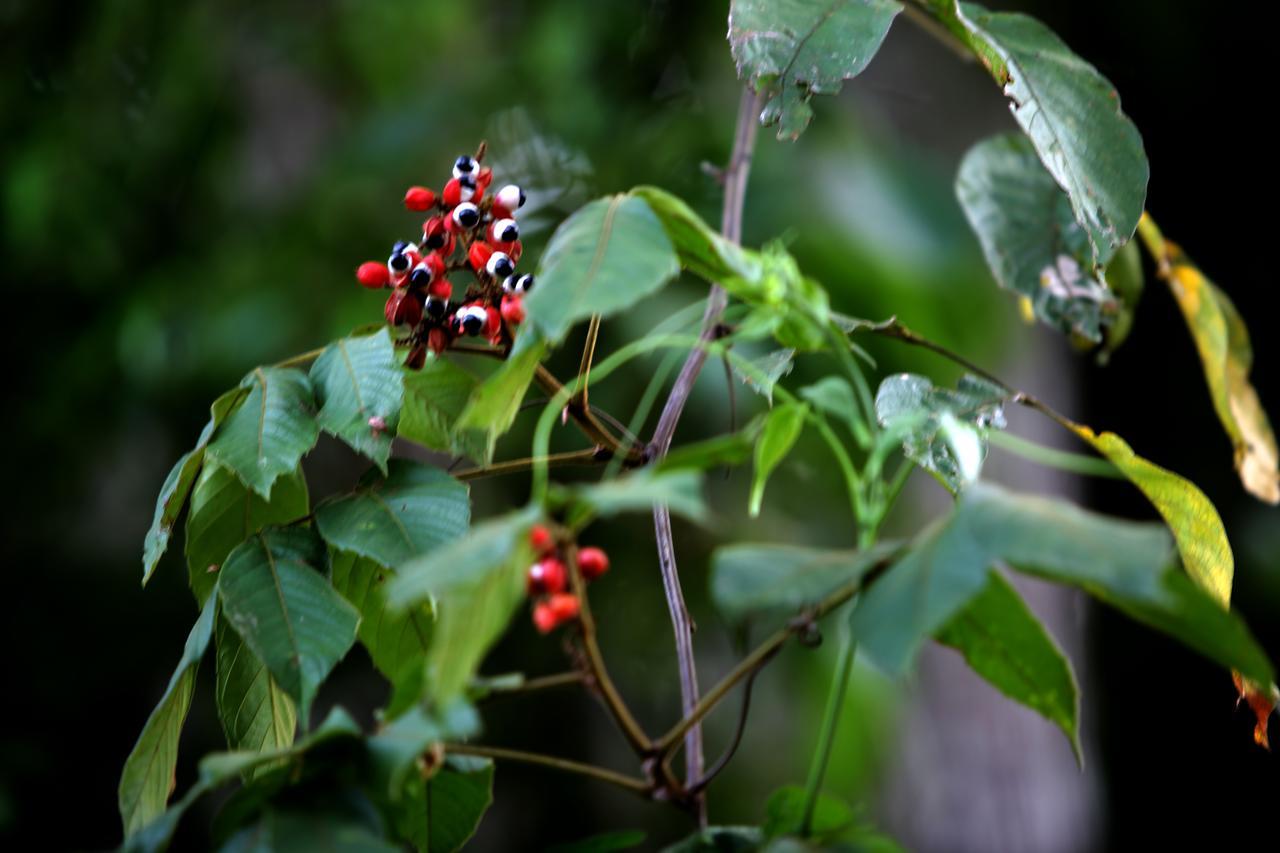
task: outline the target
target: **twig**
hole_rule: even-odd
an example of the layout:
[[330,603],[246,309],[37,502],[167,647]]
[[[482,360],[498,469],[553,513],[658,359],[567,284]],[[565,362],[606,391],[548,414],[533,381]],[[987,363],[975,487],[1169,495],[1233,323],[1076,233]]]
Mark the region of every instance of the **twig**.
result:
[[515,685],[508,687],[494,687],[477,700],[477,704],[512,696],[523,695],[536,692],[570,686],[581,685],[585,679],[584,673],[577,670],[526,679]]
[[[654,520],[659,562],[675,638],[681,685],[682,709],[687,716],[698,706],[698,687],[692,638],[693,626],[685,604],[676,563],[670,513],[665,503],[654,506]],[[756,134],[761,98],[745,86],[740,102],[731,156],[725,171],[721,231],[726,239],[740,243],[745,193]],[[677,424],[707,357],[706,347],[698,346],[689,353],[664,406],[650,446],[649,458],[660,459],[669,449]],[[719,285],[711,285],[703,318],[700,343],[710,343],[720,334],[720,320],[727,302],[727,295]],[[686,784],[690,786],[704,775],[701,730],[696,719],[686,735]],[[695,804],[699,825],[706,826],[705,797],[700,793]]]
[[504,461],[485,466],[480,466],[462,470],[451,474],[455,479],[465,481],[527,471],[543,461],[549,467],[562,467],[591,466],[607,462],[612,458],[612,453],[604,448],[592,448],[590,449],[553,454],[540,458],[524,458]]
[[[629,464],[636,465],[643,464],[646,460],[644,449],[630,444],[625,447],[592,412],[590,408],[571,398],[565,409],[581,430],[590,440],[616,454],[622,455]],[[540,363],[535,370],[535,380],[553,399],[564,390],[564,385]]]
[[736,752],[742,740],[749,714],[752,692],[756,679],[770,658],[765,658],[748,676],[744,685],[742,702],[737,725],[730,743],[714,764],[707,770],[703,776],[689,787],[689,794],[697,794],[708,786],[725,768]]
[[588,389],[589,377],[598,337],[601,320],[600,314],[592,314],[590,319],[583,350],[579,371],[580,380],[578,393],[574,397],[580,405],[589,410],[588,399]]
[[630,791],[646,798],[651,797],[652,785],[646,780],[630,776],[598,766],[547,755],[506,748],[454,743],[444,743],[443,747],[446,753],[519,762],[543,766],[596,779]]

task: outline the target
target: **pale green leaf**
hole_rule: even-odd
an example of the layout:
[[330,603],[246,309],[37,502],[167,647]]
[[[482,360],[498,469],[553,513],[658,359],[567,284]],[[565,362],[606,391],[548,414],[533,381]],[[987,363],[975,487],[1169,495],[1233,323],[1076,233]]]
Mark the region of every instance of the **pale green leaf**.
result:
[[765,398],[771,406],[773,402],[773,390],[778,381],[793,371],[795,349],[786,348],[773,351],[750,361],[748,367],[735,362],[732,367],[734,375],[752,390]]
[[384,328],[372,335],[341,339],[331,343],[312,365],[310,377],[319,409],[316,418],[321,428],[344,441],[355,450],[371,459],[385,472],[404,397],[404,382],[388,330]]
[[749,510],[752,517],[759,514],[767,481],[772,472],[790,451],[801,434],[808,411],[808,405],[789,403],[771,410],[755,447],[753,476]]
[[646,468],[619,477],[593,484],[563,489],[558,496],[561,500],[574,504],[577,509],[599,517],[607,517],[622,513],[638,511],[650,512],[654,504],[666,504],[673,513],[697,521],[706,520],[707,509],[702,496],[703,475],[700,471],[685,469],[657,471]]

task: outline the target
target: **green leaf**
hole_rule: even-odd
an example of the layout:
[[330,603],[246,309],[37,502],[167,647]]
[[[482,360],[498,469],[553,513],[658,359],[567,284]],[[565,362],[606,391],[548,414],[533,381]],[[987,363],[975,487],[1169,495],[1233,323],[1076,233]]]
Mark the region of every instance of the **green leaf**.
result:
[[191,703],[198,667],[212,636],[216,602],[211,600],[204,607],[187,639],[182,657],[160,701],[149,717],[123,768],[118,788],[118,804],[126,836],[132,835],[158,818],[163,812],[175,784],[174,776],[181,730]]
[[838,94],[844,81],[860,74],[878,50],[902,4],[888,0],[793,0],[784,3],[765,0],[732,0],[729,18],[729,41],[739,76],[766,97],[761,123],[766,126],[778,125],[778,138],[795,140],[808,125],[813,113],[809,101],[814,94]]
[[861,432],[862,418],[853,388],[845,378],[835,375],[830,375],[817,382],[800,389],[799,395],[819,410],[840,419],[855,436]]
[[648,297],[677,275],[680,266],[670,240],[651,207],[641,199],[627,194],[596,199],[579,209],[557,228],[541,258],[536,286],[525,299],[527,322],[552,344],[558,343],[573,324],[596,313],[608,317]]
[[286,692],[280,688],[264,663],[246,644],[225,618],[218,618],[216,625],[216,688],[215,695],[219,718],[229,747],[234,750],[257,752],[281,750],[292,744],[297,726],[296,707]]
[[421,705],[415,705],[367,738],[366,743],[369,756],[373,794],[393,807],[407,801],[405,789],[411,776],[419,774],[418,760],[435,744],[450,740],[462,740],[480,733],[480,719],[474,708],[465,700],[457,699],[437,714],[428,714]]
[[144,569],[143,586],[149,580],[160,558],[167,549],[171,534],[203,463],[205,449],[211,436],[222,422],[248,394],[242,387],[221,395],[211,406],[211,418],[204,428],[195,448],[182,456],[167,476],[159,495],[152,523],[144,539],[143,565]]
[[663,849],[663,853],[749,853],[759,850],[763,837],[760,829],[752,826],[712,826],[697,831],[684,839]]
[[631,195],[643,199],[657,216],[675,249],[682,267],[709,282],[720,283],[732,294],[744,297],[759,285],[763,270],[757,254],[728,240],[709,226],[680,198],[662,189],[651,186],[642,186],[631,189]]
[[989,484],[976,483],[963,493],[951,515],[922,534],[913,548],[863,593],[851,617],[851,626],[861,648],[890,672],[905,672],[923,638],[941,629],[987,585],[989,567],[1003,561],[1026,573],[1077,586],[1138,620],[1170,634],[1210,658],[1264,684],[1271,680],[1271,665],[1238,617],[1226,610],[1173,565],[1172,541],[1162,526],[1122,521],[1087,512],[1063,502],[1007,492]]
[[[401,610],[393,610],[387,605],[386,586],[393,573],[375,561],[359,557],[352,553],[341,551],[332,554],[332,581],[335,589],[356,607],[361,616],[358,635],[378,670],[390,681],[400,696],[416,698],[421,689],[421,678],[433,630],[434,614],[429,601]],[[388,712],[393,715],[400,710],[405,700],[394,701]]]
[[701,472],[689,469],[660,471],[645,468],[610,480],[561,490],[558,495],[561,500],[574,504],[576,510],[599,517],[608,517],[622,513],[637,511],[650,512],[654,504],[664,503],[674,513],[696,521],[704,521],[707,517],[707,510],[702,495],[703,476]]
[[769,404],[773,404],[773,390],[778,381],[793,371],[795,349],[785,348],[768,353],[749,362],[751,368],[749,372],[737,363],[732,366],[733,373],[754,392],[764,397]]
[[306,516],[309,511],[308,489],[300,469],[279,479],[273,488],[269,501],[245,487],[235,475],[220,465],[212,464],[204,467],[192,493],[190,509],[186,523],[185,547],[190,584],[198,602],[204,604],[217,582],[217,570],[233,549],[251,535],[272,524],[283,524]]
[[440,469],[407,459],[391,460],[385,479],[370,471],[350,494],[319,504],[315,513],[317,530],[331,546],[371,559],[391,569],[414,556],[434,549],[461,536],[470,524],[469,489]]
[[865,551],[819,549],[786,545],[758,544],[738,544],[717,549],[712,556],[710,582],[711,598],[717,609],[729,622],[737,624],[756,617],[779,615],[790,616],[816,605],[838,588],[855,582],[901,547],[898,543],[884,543]]
[[768,415],[754,452],[754,468],[749,511],[753,517],[759,514],[766,483],[772,472],[791,450],[801,433],[808,411],[808,405],[789,403],[775,408]]
[[308,377],[297,369],[256,368],[240,385],[250,390],[242,405],[230,415],[207,447],[208,458],[234,471],[241,481],[265,498],[269,498],[272,486],[278,477],[295,471],[302,456],[314,446],[319,434],[319,427],[314,416],[314,398]]
[[1227,295],[1206,278],[1175,244],[1164,239],[1153,221],[1148,217],[1141,222],[1140,232],[1178,303],[1197,347],[1215,410],[1233,444],[1237,471],[1245,488],[1258,498],[1272,504],[1280,503],[1280,453],[1267,415],[1249,378],[1254,357],[1248,331],[1241,316]]
[[1038,318],[1058,330],[1098,343],[1104,330],[1118,314],[1120,305],[1096,268],[1088,233],[1076,222],[1069,199],[1041,163],[1031,142],[1026,137],[1010,134],[991,138],[973,146],[963,159],[956,180],[956,194],[999,286],[1020,295]]
[[486,445],[483,440],[474,440],[474,433],[455,433],[455,425],[479,382],[477,377],[445,358],[429,357],[421,370],[404,372],[405,397],[397,430],[397,436],[435,450],[482,461],[485,457]]
[[987,445],[983,434],[988,428],[1004,429],[1003,404],[1007,391],[984,379],[970,375],[961,376],[955,390],[934,387],[928,378],[914,374],[896,374],[883,380],[877,392],[875,401],[876,415],[882,426],[902,432],[903,453],[915,463],[934,474],[954,493],[975,477],[986,455]]
[[323,544],[314,532],[306,528],[270,529],[248,539],[231,553],[219,574],[218,588],[225,616],[257,657],[263,661],[280,686],[299,704],[300,717],[305,725],[317,689],[338,661],[344,657],[355,641],[359,613],[333,589],[320,570],[326,564]]
[[[766,803],[766,814],[761,829],[766,839],[799,834],[803,823],[807,792],[803,787],[791,785],[782,787],[771,794]],[[809,836],[818,840],[828,840],[849,828],[857,821],[857,816],[847,802],[830,795],[819,793],[809,828]]]
[[256,823],[243,829],[230,838],[220,853],[310,853],[321,850],[331,853],[402,853],[403,847],[378,836],[371,825],[371,821],[358,819],[356,815],[336,814],[322,809],[292,810],[267,809]]
[[436,602],[437,624],[427,658],[426,696],[440,704],[461,695],[490,647],[504,631],[524,596],[524,573],[532,559],[527,539],[528,530],[540,513],[534,507],[493,518],[473,527],[468,535],[402,564],[386,589],[389,603],[395,608],[403,610],[431,599]]
[[1089,235],[1095,264],[1101,267],[1133,234],[1144,207],[1149,168],[1138,129],[1121,111],[1118,92],[1094,67],[1073,53],[1056,35],[1034,18],[1015,13],[992,13],[977,4],[930,0],[930,5],[946,25],[974,51],[1011,101],[1011,111],[1055,181],[1067,192],[1076,218]]
[[427,781],[418,776],[411,776],[406,789],[408,804],[396,817],[397,830],[420,850],[448,853],[459,850],[472,837],[493,800],[492,791],[494,769],[492,761],[450,756],[443,767]]
[[719,466],[736,466],[744,463],[750,458],[763,426],[765,416],[758,416],[737,432],[678,446],[669,451],[655,466],[654,471],[663,472],[687,469],[703,471]]
[[341,339],[331,344],[312,365],[310,377],[319,409],[316,418],[321,428],[344,441],[355,450],[373,460],[385,473],[393,436],[400,414],[404,396],[403,374],[396,358],[389,331],[385,327],[373,335]]
[[525,394],[547,349],[545,341],[528,331],[519,335],[511,355],[493,374],[477,385],[454,426],[453,442],[481,449],[483,455],[475,461],[486,464],[491,460],[496,439],[510,429],[518,413]]
[[1061,729],[1068,738],[1078,762],[1083,762],[1078,731],[1079,696],[1075,676],[1069,661],[1012,585],[998,571],[990,571],[987,586],[935,635],[938,641],[959,651],[971,668],[1006,696],[1038,712]]

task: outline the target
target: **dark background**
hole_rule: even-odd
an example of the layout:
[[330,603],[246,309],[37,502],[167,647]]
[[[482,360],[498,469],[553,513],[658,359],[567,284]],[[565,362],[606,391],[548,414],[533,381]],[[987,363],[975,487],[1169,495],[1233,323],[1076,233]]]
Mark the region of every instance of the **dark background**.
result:
[[[380,315],[380,302],[352,285],[350,270],[414,226],[397,201],[408,183],[441,184],[454,155],[471,149],[498,115],[517,107],[539,133],[581,152],[594,169],[594,193],[654,182],[683,195],[715,222],[718,192],[698,164],[726,157],[737,98],[722,3],[522,2],[28,3],[0,0],[0,261],[6,293],[4,715],[0,756],[0,835],[10,849],[104,848],[120,840],[114,793],[121,763],[168,678],[194,614],[177,542],[144,592],[138,586],[141,543],[163,475],[204,424],[208,402],[252,366],[316,346]],[[1044,329],[1021,328],[1012,301],[992,285],[949,188],[960,155],[984,135],[1013,125],[986,75],[899,19],[874,64],[839,97],[817,100],[814,127],[794,146],[762,135],[745,218],[748,243],[786,234],[805,269],[827,285],[838,309],[866,317],[898,316],[998,371],[1032,348],[1049,356],[1031,392],[1072,403],[1079,420],[1123,434],[1139,453],[1196,481],[1219,507],[1237,553],[1236,602],[1265,647],[1280,656],[1280,516],[1241,491],[1178,309],[1158,283],[1149,283],[1132,339],[1103,369]],[[1113,81],[1144,137],[1153,172],[1147,207],[1234,300],[1254,331],[1255,380],[1265,406],[1280,411],[1279,345],[1273,332],[1272,23],[1240,3],[994,3],[1035,13]],[[1280,791],[1278,759],[1254,746],[1226,674],[1164,638],[1096,609],[1088,623],[1090,759],[1105,829],[1098,846],[1231,843],[1267,837],[1266,818]],[[597,595],[606,651],[645,723],[657,730],[678,707],[670,635],[643,516],[592,530],[618,564]],[[712,487],[720,521],[715,530],[677,529],[705,673],[724,670],[734,649],[705,602],[704,555],[731,537],[842,543],[840,490],[818,453],[805,453],[773,486],[763,522],[745,525],[740,477]],[[792,650],[759,684],[760,707],[742,754],[710,800],[715,822],[753,822],[774,785],[801,781],[830,663],[829,649],[815,656]],[[647,827],[653,845],[683,833],[681,818],[576,780],[503,766],[478,847],[528,849],[610,828]],[[861,670],[830,782],[834,792],[875,803],[902,727],[896,690]],[[486,711],[487,738],[626,765],[597,708],[567,693],[532,707],[514,699]],[[197,755],[221,746],[206,665],[185,734],[178,787],[189,784]],[[559,653],[520,621],[488,670],[555,671]],[[358,657],[340,669],[319,704],[343,701],[368,721],[384,690]],[[725,430],[723,376],[714,368],[702,382],[678,440]],[[362,463],[327,441],[306,462],[314,496],[352,483]],[[606,329],[606,344],[633,337],[701,291],[687,282]],[[1137,518],[1153,514],[1135,491],[1104,480],[1085,484],[1092,506]],[[922,369],[945,381],[955,372],[936,360],[884,346],[873,349],[884,370]],[[639,367],[598,392],[605,405],[627,414],[648,369]],[[525,498],[523,482],[477,484],[477,515]],[[518,456],[528,434],[517,429],[498,452]],[[709,731],[710,752],[728,733],[723,720]],[[182,844],[201,846],[200,813]],[[814,378],[824,366],[804,362],[794,379]],[[910,505],[894,524],[910,529]],[[528,241],[534,258],[546,233]]]

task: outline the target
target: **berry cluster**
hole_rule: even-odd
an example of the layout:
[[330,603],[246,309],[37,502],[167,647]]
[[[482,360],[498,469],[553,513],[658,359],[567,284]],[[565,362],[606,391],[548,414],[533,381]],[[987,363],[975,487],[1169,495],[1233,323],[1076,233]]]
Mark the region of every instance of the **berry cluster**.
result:
[[[561,557],[553,534],[543,525],[535,525],[530,532],[530,542],[539,559],[528,569],[526,580],[527,593],[535,602],[532,616],[535,627],[543,634],[549,633],[560,625],[578,618],[580,606],[577,596],[565,590],[569,587],[568,569]],[[590,582],[604,574],[609,568],[609,558],[601,548],[587,547],[577,550],[577,567],[584,580]]]
[[[439,195],[427,187],[409,187],[403,200],[407,210],[432,213],[423,224],[419,242],[396,241],[387,262],[368,261],[356,270],[357,281],[368,289],[392,289],[384,309],[388,324],[409,330],[398,343],[409,346],[408,367],[421,368],[428,349],[440,354],[459,336],[482,336],[497,347],[510,344],[516,326],[524,320],[523,295],[534,285],[533,275],[515,273],[522,251],[516,213],[525,203],[525,193],[516,185],[506,185],[486,197],[494,173],[482,164],[484,145],[476,156],[460,155],[453,166],[452,176]],[[457,300],[448,273],[469,269],[474,277]]]

